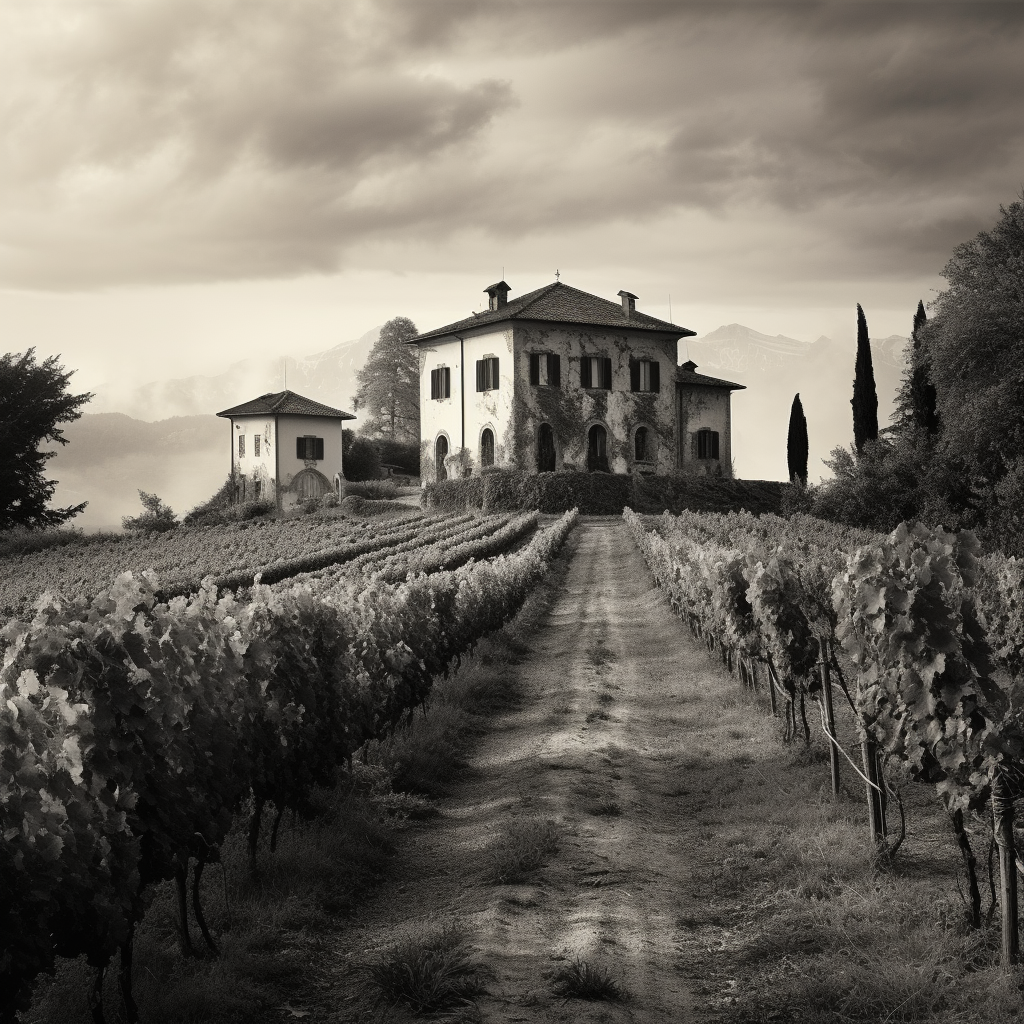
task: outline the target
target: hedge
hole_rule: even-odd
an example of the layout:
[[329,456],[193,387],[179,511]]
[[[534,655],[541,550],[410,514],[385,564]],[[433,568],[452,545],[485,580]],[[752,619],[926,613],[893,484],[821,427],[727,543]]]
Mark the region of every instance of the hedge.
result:
[[756,514],[781,512],[783,495],[790,485],[774,481],[747,481],[712,479],[679,475],[658,477],[600,473],[562,472],[533,474],[509,470],[491,471],[481,476],[426,484],[422,500],[424,507],[450,512],[478,509],[487,512],[510,512],[536,509],[544,513],[559,514],[576,506],[583,515],[620,515],[626,505],[641,513],[679,512],[683,510],[724,512],[745,509]]

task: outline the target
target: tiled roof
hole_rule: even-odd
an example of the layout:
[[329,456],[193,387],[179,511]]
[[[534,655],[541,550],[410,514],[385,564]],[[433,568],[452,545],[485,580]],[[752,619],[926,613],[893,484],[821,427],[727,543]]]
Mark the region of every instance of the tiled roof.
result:
[[222,417],[238,417],[247,415],[278,414],[339,418],[343,420],[356,419],[353,414],[322,404],[288,390],[276,393],[269,393],[247,402],[216,414]]
[[677,367],[675,379],[677,383],[725,388],[733,390],[744,390],[747,386],[697,373],[686,368],[690,363]]
[[556,282],[510,300],[502,307],[495,310],[487,310],[458,322],[419,335],[409,343],[415,343],[464,331],[486,324],[515,320],[523,320],[567,323],[669,333],[679,337],[694,336],[696,332],[634,310],[627,319],[620,302],[614,302],[569,286],[561,282]]

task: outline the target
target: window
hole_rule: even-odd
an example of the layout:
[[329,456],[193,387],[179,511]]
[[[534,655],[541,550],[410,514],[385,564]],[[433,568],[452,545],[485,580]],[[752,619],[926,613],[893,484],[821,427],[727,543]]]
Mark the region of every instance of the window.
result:
[[256,479],[254,483],[254,496],[255,500],[259,500],[261,496],[262,486],[262,482],[260,479]]
[[261,451],[261,435],[257,433],[254,437],[254,457],[259,459]]
[[639,427],[634,436],[634,447],[635,461],[640,462],[650,461],[648,437],[648,431],[646,427]]
[[581,387],[591,389],[599,389],[610,390],[612,386],[612,362],[609,357],[593,356],[584,356],[581,360]]
[[445,460],[449,451],[448,440],[446,436],[440,435],[437,439],[435,445],[435,480],[440,481],[447,479],[448,474],[445,465]]
[[719,459],[719,432],[705,428],[701,428],[696,433],[697,458],[702,460],[707,459]]
[[555,353],[530,353],[530,385],[541,386],[560,387],[560,355]]
[[450,367],[439,367],[431,371],[431,400],[438,400],[450,398],[451,389],[450,382]]
[[537,464],[538,472],[554,472],[556,468],[556,451],[552,427],[546,423],[541,425],[538,432],[537,453]]
[[245,442],[245,436],[243,432],[238,435],[238,458],[244,458],[246,449]]
[[630,360],[631,388],[632,392],[660,392],[660,367],[657,361],[643,359],[641,360]]
[[481,467],[488,467],[494,465],[494,436],[491,429],[485,428],[481,434],[480,447],[480,461]]
[[476,391],[480,392],[499,389],[499,359],[495,357],[486,357],[476,362]]
[[598,471],[609,472],[609,467],[607,455],[607,434],[605,428],[600,425],[593,425],[588,432],[588,471]]
[[309,435],[297,437],[296,457],[301,460],[305,461],[309,460],[316,461],[320,461],[324,459],[324,439]]

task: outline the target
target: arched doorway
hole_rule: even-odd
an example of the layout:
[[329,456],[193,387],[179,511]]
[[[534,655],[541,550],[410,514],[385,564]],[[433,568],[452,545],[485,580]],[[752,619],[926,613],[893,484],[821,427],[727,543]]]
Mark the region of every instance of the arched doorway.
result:
[[449,453],[448,439],[445,435],[441,435],[436,439],[435,450],[435,479],[438,481],[446,480],[448,476],[445,464],[445,459]]
[[295,493],[298,501],[303,502],[320,497],[332,490],[331,484],[323,474],[312,468],[308,468],[299,472],[292,480],[291,487]]
[[493,432],[490,428],[486,428],[481,432],[480,447],[480,462],[482,469],[494,465],[494,436]]
[[588,470],[609,472],[609,467],[607,455],[607,432],[601,424],[594,424],[588,432]]
[[549,424],[545,423],[541,425],[538,432],[537,449],[537,464],[538,472],[554,472],[556,467],[556,454],[553,430]]
[[650,461],[651,457],[648,434],[648,429],[643,426],[636,429],[634,437],[634,455],[635,461],[640,462]]

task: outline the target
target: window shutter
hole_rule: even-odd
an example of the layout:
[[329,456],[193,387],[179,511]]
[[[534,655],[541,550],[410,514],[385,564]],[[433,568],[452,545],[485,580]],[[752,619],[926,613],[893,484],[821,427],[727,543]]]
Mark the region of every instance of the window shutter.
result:
[[491,375],[489,385],[491,389],[499,389],[499,357],[494,357],[489,361],[490,363]]
[[296,440],[296,459],[305,459],[305,438],[299,436]]
[[660,371],[659,362],[655,361],[650,361],[650,390],[653,392],[660,392]]
[[610,357],[603,357],[600,364],[601,368],[601,387],[607,390],[611,390],[612,386],[612,361]]
[[442,398],[450,398],[451,390],[451,376],[450,367],[443,367],[443,381]]
[[432,370],[430,375],[431,395],[431,400],[435,400],[439,397],[438,392],[438,370]]
[[245,457],[245,434],[238,434],[238,455],[240,459]]
[[636,392],[640,391],[641,383],[640,364],[638,360],[630,359],[629,364],[630,371],[631,391]]
[[719,459],[719,434],[716,430],[710,433],[711,451],[710,457],[713,459]]
[[314,438],[313,443],[314,451],[313,456],[314,460],[324,460],[324,438]]
[[531,385],[539,385],[539,371],[540,355],[536,353],[530,353],[529,380]]
[[476,360],[476,391],[481,392],[485,390],[486,386],[485,380],[486,362],[485,360]]
[[593,386],[592,379],[591,366],[592,366],[590,357],[584,356],[581,361],[581,388],[590,388]]
[[547,354],[548,370],[548,380],[550,385],[556,387],[560,387],[560,354]]

